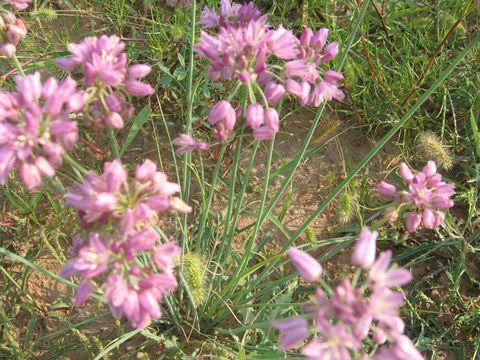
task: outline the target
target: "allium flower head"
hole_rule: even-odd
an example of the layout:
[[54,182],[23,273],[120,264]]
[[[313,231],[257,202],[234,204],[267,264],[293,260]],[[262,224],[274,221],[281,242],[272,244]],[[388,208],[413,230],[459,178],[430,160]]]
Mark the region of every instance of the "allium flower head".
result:
[[[118,159],[104,164],[104,173],[100,175],[90,172],[86,174],[83,181],[65,195],[66,205],[74,208],[78,211],[84,232],[74,238],[71,257],[62,270],[61,275],[65,277],[81,276],[83,279],[78,288],[75,302],[78,306],[87,300],[94,287],[89,280],[94,279],[96,283],[104,283],[105,300],[116,318],[126,316],[134,327],[141,328],[145,327],[151,319],[159,319],[161,315],[159,303],[165,295],[176,289],[177,285],[174,270],[176,259],[181,252],[174,242],[159,244],[159,235],[154,227],[158,221],[157,213],[162,211],[187,212],[191,210],[184,202],[174,195],[180,191],[178,184],[169,182],[165,174],[157,171],[156,165],[148,159],[136,167],[134,177],[130,179],[127,171]],[[151,262],[137,262],[137,255],[141,252],[145,256],[150,258]]]
[[230,103],[224,100],[222,100],[215,104],[210,112],[208,120],[210,124],[215,126],[214,134],[218,141],[222,142],[226,141],[230,134],[233,132],[236,121],[236,114],[234,109]]
[[280,350],[284,351],[293,347],[299,345],[311,335],[308,322],[305,318],[301,317],[294,317],[284,320],[277,320],[272,322],[272,326],[280,331]]
[[5,3],[8,3],[12,5],[12,7],[16,10],[22,10],[26,9],[31,1],[32,0],[4,0]]
[[235,27],[240,27],[245,25],[252,20],[256,20],[263,19],[261,13],[255,5],[251,2],[244,4],[232,3],[231,0],[220,0],[220,11],[217,12],[206,7],[202,11],[199,22],[205,28],[212,28],[217,26],[228,27],[228,26]]
[[127,57],[124,52],[125,44],[121,42],[117,36],[111,36],[103,35],[99,38],[95,37],[88,37],[78,44],[69,44],[68,49],[72,54],[71,56],[59,59],[57,63],[61,68],[67,71],[73,71],[77,65],[82,65],[85,78],[86,85],[91,86],[97,81],[105,83],[107,85],[115,87],[122,83],[126,76],[126,71]]
[[[261,140],[271,139],[276,132],[276,120],[272,111],[268,108],[277,104],[288,94],[295,96],[302,105],[311,105],[317,107],[325,101],[342,100],[346,95],[337,87],[344,78],[341,74],[332,70],[321,71],[320,67],[332,60],[339,53],[339,46],[337,42],[327,43],[328,29],[322,29],[315,33],[308,27],[299,39],[293,32],[281,25],[273,29],[267,22],[266,16],[262,16],[252,3],[245,5],[232,3],[228,0],[222,0],[219,13],[207,8],[202,13],[200,22],[206,28],[216,28],[211,32],[202,31],[199,42],[194,47],[200,56],[209,59],[208,76],[212,81],[227,80],[236,80],[239,87],[243,86],[248,94],[248,103],[253,106],[239,112],[238,118],[245,117],[246,122],[252,127],[254,138]],[[261,97],[265,113],[263,124],[261,111],[257,102]],[[273,119],[274,126],[268,125],[268,118]],[[216,137],[220,138],[217,130]]]
[[[409,339],[404,335],[405,324],[400,317],[400,309],[404,302],[404,295],[400,292],[391,289],[411,281],[411,275],[406,269],[390,267],[391,252],[384,252],[375,260],[375,247],[373,246],[373,259],[368,255],[368,264],[358,261],[360,266],[369,270],[368,279],[364,284],[358,284],[360,272],[358,272],[353,281],[344,278],[332,289],[320,280],[311,301],[301,307],[306,314],[272,322],[272,326],[280,331],[280,351],[300,346],[307,340],[314,337],[300,350],[308,359],[331,359],[350,360],[352,352],[362,359],[410,359],[422,359],[421,355],[415,348]],[[287,251],[294,266],[305,279],[310,282],[319,280],[321,273],[318,262],[305,252],[292,248]],[[359,253],[361,248],[369,254],[371,244],[375,245],[376,233],[364,227],[354,250]],[[379,345],[386,344],[386,347],[382,347],[371,357],[369,349],[371,342],[370,337]]]
[[97,221],[105,222],[110,221],[116,222],[121,221],[123,228],[122,232],[128,235],[129,230],[134,229],[134,223],[138,221],[145,223],[156,223],[156,212],[170,210],[178,212],[187,212],[191,210],[186,204],[180,205],[179,199],[174,196],[181,188],[175,183],[169,182],[165,174],[157,171],[155,164],[148,159],[143,163],[137,166],[134,178],[130,180],[127,176],[127,172],[119,160],[105,163],[103,175],[99,175],[91,171],[85,175],[83,183],[79,184],[65,195],[66,205],[77,209],[82,221],[88,224]]
[[77,44],[68,44],[68,49],[73,55],[56,60],[58,66],[66,71],[73,71],[78,65],[82,66],[85,83],[88,88],[87,93],[89,94],[88,107],[84,113],[85,123],[91,127],[99,129],[109,127],[119,129],[124,127],[124,121],[132,116],[134,111],[132,106],[127,100],[125,94],[136,96],[148,96],[153,94],[154,90],[150,85],[139,80],[147,76],[151,70],[150,66],[143,64],[134,64],[127,67],[127,56],[124,52],[125,44],[116,36],[103,35],[99,37],[89,37]]
[[414,173],[407,164],[404,163],[399,166],[399,174],[406,184],[407,188],[404,190],[399,190],[393,185],[383,181],[377,185],[377,189],[380,195],[394,199],[401,207],[402,211],[406,212],[406,227],[409,232],[414,232],[422,225],[428,229],[440,226],[444,220],[444,211],[454,205],[453,200],[450,198],[455,194],[453,185],[442,181],[442,177],[437,171],[437,167],[435,161],[430,161],[423,167],[422,172]]
[[301,250],[292,247],[288,250],[288,254],[292,263],[303,278],[308,282],[313,282],[317,280],[323,274],[323,269],[321,265],[312,256],[305,252]]
[[8,173],[17,167],[23,182],[30,189],[37,189],[41,184],[43,175],[53,177],[57,168],[61,166],[64,152],[72,149],[78,138],[77,123],[69,119],[69,114],[78,113],[82,108],[85,101],[85,94],[76,89],[76,82],[69,77],[60,82],[53,78],[49,78],[43,84],[39,72],[32,75],[15,77],[16,92],[0,92],[0,183],[5,184]]
[[0,14],[0,55],[8,57],[12,57],[16,51],[16,47],[20,41],[26,37],[27,31],[26,27],[23,21],[15,16],[13,13],[7,11]]

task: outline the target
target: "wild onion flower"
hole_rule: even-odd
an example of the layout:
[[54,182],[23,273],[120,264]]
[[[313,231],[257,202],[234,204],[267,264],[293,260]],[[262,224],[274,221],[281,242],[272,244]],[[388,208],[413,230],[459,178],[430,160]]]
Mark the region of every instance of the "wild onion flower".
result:
[[279,103],[287,94],[297,97],[302,105],[311,105],[317,107],[325,101],[342,100],[345,95],[338,87],[339,82],[344,79],[342,75],[332,70],[324,71],[320,69],[339,53],[339,45],[335,41],[327,45],[328,29],[321,29],[315,33],[309,28],[305,30],[300,39],[282,25],[274,29],[268,25],[266,16],[262,16],[258,9],[251,3],[243,5],[222,0],[219,13],[207,8],[203,11],[200,22],[206,28],[216,28],[212,33],[202,31],[199,43],[194,46],[200,56],[209,60],[208,77],[212,80],[235,80],[238,86],[230,98],[233,98],[238,90],[243,87],[248,96],[248,105],[246,113],[242,104],[238,111],[237,118],[244,117],[248,125],[252,127],[254,137],[261,140],[271,139],[278,130],[275,118],[272,126],[266,120],[264,125],[261,119],[268,120],[272,117],[264,117],[259,107],[261,102],[265,114],[272,111],[272,107]]
[[60,82],[53,78],[49,78],[42,84],[40,73],[31,75],[15,77],[16,92],[0,92],[0,184],[5,184],[8,175],[14,168],[18,169],[21,179],[28,189],[37,189],[42,183],[42,176],[54,177],[56,169],[61,166],[63,155],[73,148],[78,138],[77,123],[69,118],[70,114],[78,113],[83,108],[85,101],[85,94],[76,89],[76,82],[69,77]]
[[205,6],[199,20],[199,24],[203,25],[206,28],[212,28],[217,26],[228,27],[238,27],[247,25],[252,20],[266,19],[266,16],[262,16],[261,12],[256,8],[252,2],[246,4],[232,3],[231,0],[220,0],[220,11],[218,12],[212,10]]
[[[304,344],[307,339],[314,337],[300,349],[307,359],[331,359],[350,360],[352,352],[362,359],[387,359],[386,354],[391,354],[390,359],[422,359],[421,355],[408,337],[404,335],[405,324],[400,317],[400,310],[404,302],[404,294],[392,288],[405,284],[412,279],[410,272],[405,269],[390,266],[391,252],[382,252],[375,261],[375,241],[378,234],[364,227],[356,243],[352,260],[360,266],[353,280],[343,279],[332,289],[321,282],[317,285],[315,293],[310,302],[302,308],[305,313],[288,319],[272,321],[272,326],[280,331],[280,350],[284,351]],[[322,273],[322,266],[312,257],[306,253],[292,247],[287,253],[293,264],[305,280],[312,282],[318,281]],[[368,355],[371,342],[382,346],[372,355]],[[367,281],[363,283],[358,283],[362,269],[368,271],[366,275]]]
[[230,134],[233,132],[236,121],[236,113],[234,109],[230,103],[224,100],[223,100],[214,105],[209,115],[209,119],[208,120],[211,125],[215,125],[214,135],[218,141],[222,142],[226,141]]
[[103,35],[99,37],[88,37],[78,44],[69,44],[68,49],[73,55],[56,60],[58,66],[66,71],[73,71],[78,65],[82,65],[88,96],[87,108],[84,114],[87,125],[97,128],[111,127],[116,128],[122,128],[125,120],[131,117],[133,113],[133,109],[127,98],[128,95],[137,96],[148,96],[154,94],[154,89],[148,84],[138,80],[147,76],[151,70],[150,66],[143,64],[134,64],[127,67],[127,56],[124,52],[125,44],[116,36]]
[[453,185],[442,181],[442,176],[437,171],[437,167],[435,161],[428,161],[420,173],[413,173],[406,163],[400,165],[399,170],[399,174],[407,185],[407,188],[399,190],[392,184],[382,181],[377,185],[377,189],[380,195],[394,200],[397,216],[401,214],[405,214],[407,232],[415,232],[422,224],[426,229],[431,229],[439,226],[443,223],[445,216],[444,211],[454,206],[454,202],[451,198],[455,193]]
[[129,182],[127,171],[119,160],[105,163],[103,175],[99,175],[92,171],[86,174],[82,183],[71,189],[65,196],[67,206],[71,206],[77,210],[82,221],[87,224],[98,221],[102,223],[109,222],[122,223],[122,234],[135,229],[135,223],[141,223],[149,225],[156,223],[157,217],[156,212],[160,211],[189,212],[191,208],[174,195],[180,191],[179,185],[168,181],[165,174],[157,171],[156,165],[148,159],[135,168],[135,177]]
[[104,299],[109,306],[115,318],[126,317],[135,328],[142,328],[147,326],[151,319],[157,319],[161,317],[160,303],[165,295],[175,290],[178,285],[174,272],[175,260],[181,250],[172,242],[156,245],[143,252],[145,256],[149,257],[151,265],[146,264],[136,261],[132,254],[131,244],[115,238],[114,234],[103,234],[95,232],[91,232],[82,237],[77,236],[77,243],[72,251],[72,257],[61,270],[61,276],[68,278],[75,276],[80,276],[81,280],[77,289],[74,300],[74,305],[78,307],[84,304],[90,297],[95,287],[94,284],[103,283]]
[[181,134],[171,142],[175,145],[178,146],[177,153],[180,155],[196,150],[205,151],[209,149],[209,144],[206,142],[199,142],[195,140],[190,136],[186,134]]
[[5,3],[9,3],[15,10],[22,10],[26,9],[31,1],[32,0],[4,0]]
[[357,241],[355,245],[351,260],[353,264],[358,266],[364,269],[368,269],[373,264],[375,260],[376,246],[376,242],[378,235],[378,231],[371,231],[366,227],[364,227],[361,232]]
[[[87,173],[83,181],[65,195],[66,205],[75,208],[78,212],[84,232],[73,239],[72,258],[66,263],[61,272],[63,277],[81,276],[82,280],[79,285],[74,303],[78,306],[87,300],[94,288],[92,280],[97,284],[104,283],[105,301],[110,307],[116,318],[127,317],[133,326],[139,328],[146,326],[151,318],[159,319],[161,315],[159,303],[163,297],[178,286],[174,273],[175,259],[181,251],[173,242],[159,244],[159,235],[154,227],[158,222],[158,212],[171,211],[182,213],[192,210],[183,201],[174,196],[180,189],[177,183],[168,182],[166,174],[157,171],[156,165],[148,159],[136,167],[134,179],[129,179],[127,171],[118,159],[104,164],[104,173],[100,175],[93,172]],[[151,261],[138,261],[137,257],[142,252],[142,260],[147,258]]]
[[13,56],[16,51],[16,47],[20,41],[26,37],[27,31],[26,27],[23,21],[15,16],[14,14],[8,11],[0,12],[0,54],[9,58]]

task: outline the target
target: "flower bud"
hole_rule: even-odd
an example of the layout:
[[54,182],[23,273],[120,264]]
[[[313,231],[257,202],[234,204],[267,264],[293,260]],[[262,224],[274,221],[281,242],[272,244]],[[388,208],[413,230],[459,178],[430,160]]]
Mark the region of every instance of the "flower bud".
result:
[[396,194],[397,190],[395,186],[384,181],[381,181],[377,186],[377,190],[380,195],[386,197],[394,197]]
[[288,254],[292,263],[296,269],[304,279],[308,282],[314,282],[319,279],[323,272],[323,269],[316,259],[315,260],[312,256],[305,252],[293,247],[288,250]]
[[361,232],[355,244],[351,259],[353,264],[357,265],[364,269],[369,269],[375,260],[376,242],[378,235],[378,231],[369,231],[368,227],[364,227]]
[[257,103],[253,103],[255,104],[249,104],[247,108],[246,115],[246,121],[249,126],[253,129],[255,129],[263,125],[264,121],[264,107]]

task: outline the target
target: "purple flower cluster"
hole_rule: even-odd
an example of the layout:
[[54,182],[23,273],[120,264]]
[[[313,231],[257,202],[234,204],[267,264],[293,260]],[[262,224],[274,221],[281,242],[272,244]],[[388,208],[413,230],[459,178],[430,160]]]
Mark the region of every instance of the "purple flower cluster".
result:
[[[199,55],[210,60],[208,75],[211,80],[225,79],[230,80],[234,79],[247,90],[250,105],[247,109],[239,108],[236,112],[230,102],[223,100],[214,106],[208,122],[216,126],[215,135],[219,141],[225,141],[233,130],[237,118],[244,116],[248,125],[252,127],[254,137],[263,140],[270,139],[279,129],[277,112],[270,107],[277,104],[287,93],[297,97],[301,104],[318,107],[323,101],[340,100],[344,99],[344,93],[338,89],[338,84],[344,77],[331,69],[321,74],[319,66],[332,60],[339,52],[338,42],[327,44],[328,29],[321,29],[315,33],[308,27],[299,38],[281,25],[274,30],[267,24],[267,20],[251,2],[245,5],[232,3],[228,0],[222,0],[219,14],[205,7],[199,22],[207,28],[219,27],[218,32],[212,35],[202,30],[200,41],[195,47]],[[260,96],[262,105],[257,102],[256,95]]]
[[[392,255],[390,251],[383,252],[375,259],[376,240],[379,233],[363,228],[352,255],[352,263],[368,271],[366,283],[357,285],[358,276],[352,281],[344,279],[332,290],[328,289],[328,297],[320,285],[316,289],[312,301],[304,306],[305,316],[298,316],[284,320],[273,321],[272,325],[280,331],[280,349],[284,351],[302,344],[313,335],[314,339],[307,343],[301,350],[307,359],[318,360],[325,359],[350,360],[350,352],[362,353],[365,349],[364,344],[372,341],[378,345],[388,344],[373,354],[365,354],[360,358],[377,360],[384,359],[413,360],[423,358],[408,337],[404,335],[405,325],[399,315],[399,310],[404,301],[404,295],[392,288],[408,283],[412,278],[410,272],[405,269],[392,267],[390,265]],[[288,253],[293,264],[307,283],[319,280],[323,270],[320,264],[308,254],[292,247]]]
[[69,118],[70,114],[78,113],[83,108],[85,101],[85,93],[77,90],[75,81],[68,77],[60,82],[53,78],[49,78],[42,84],[40,73],[31,75],[15,77],[16,92],[0,92],[0,184],[5,184],[8,175],[16,166],[19,170],[20,177],[28,189],[37,189],[42,184],[42,175],[53,177],[57,168],[61,166],[64,152],[72,149],[77,141],[78,137],[77,123]]
[[247,25],[252,20],[257,20],[261,19],[265,22],[266,16],[262,16],[261,12],[256,8],[252,2],[245,4],[231,3],[231,0],[220,0],[220,11],[217,12],[206,7],[203,9],[199,23],[206,28],[213,28],[219,26],[223,27],[232,26],[238,27]]
[[[157,171],[156,165],[148,159],[136,167],[134,179],[129,180],[127,172],[119,160],[104,164],[104,172],[101,176],[93,172],[87,173],[83,181],[65,195],[66,205],[75,208],[78,212],[84,232],[73,239],[72,258],[66,263],[61,272],[63,277],[82,276],[74,301],[76,306],[83,304],[90,296],[94,288],[93,279],[96,284],[102,283],[106,301],[116,319],[125,316],[135,328],[144,328],[149,322],[150,318],[158,320],[161,316],[159,303],[165,295],[177,288],[177,282],[174,272],[175,258],[182,251],[172,242],[159,245],[159,233],[153,228],[158,221],[157,212],[168,211],[181,212],[190,212],[191,208],[174,195],[180,191],[178,184],[169,182],[165,174]],[[141,262],[137,256],[140,251],[144,255]],[[147,257],[152,261],[143,261]]]
[[406,213],[406,227],[407,231],[412,232],[416,231],[422,224],[426,229],[431,229],[440,226],[443,222],[445,218],[444,210],[453,207],[454,203],[451,198],[455,193],[453,185],[442,181],[442,176],[437,171],[437,167],[434,161],[429,161],[420,172],[414,174],[407,164],[402,163],[399,168],[399,174],[406,183],[407,189],[399,190],[393,185],[383,181],[377,185],[377,189],[380,195],[395,200],[396,206],[389,211],[389,215],[393,214],[393,220],[396,220],[400,213]]
[[127,100],[127,95],[140,96],[148,96],[153,94],[154,90],[150,85],[139,80],[147,76],[151,70],[150,66],[143,64],[135,64],[127,67],[127,57],[124,52],[125,44],[116,36],[103,35],[99,37],[87,37],[81,43],[68,45],[68,49],[73,55],[56,60],[58,66],[66,71],[73,71],[78,65],[82,65],[85,82],[89,96],[88,104],[84,116],[88,124],[95,128],[101,128],[110,127],[118,129],[124,127],[124,121],[133,115],[133,107]]
[[1,12],[0,8],[0,55],[5,56],[10,58],[14,55],[16,51],[16,47],[20,41],[26,37],[27,31],[26,27],[23,21],[15,16],[12,12],[7,11]]
[[5,3],[10,3],[14,10],[22,10],[26,9],[31,1],[32,0],[4,0]]

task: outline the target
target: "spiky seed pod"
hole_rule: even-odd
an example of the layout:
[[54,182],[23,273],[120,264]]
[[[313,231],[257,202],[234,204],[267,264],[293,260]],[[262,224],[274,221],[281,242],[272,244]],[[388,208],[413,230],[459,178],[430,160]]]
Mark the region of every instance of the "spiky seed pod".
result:
[[315,234],[313,230],[309,225],[305,230],[305,235],[306,235],[308,240],[312,243],[315,243],[316,241],[316,239]]
[[454,161],[453,157],[450,151],[447,146],[443,143],[442,139],[434,133],[430,131],[426,131],[420,133],[416,141],[416,150],[418,155],[428,160],[432,160],[436,162],[442,169],[448,170],[452,168]]
[[32,11],[30,14],[42,21],[52,21],[56,19],[57,19],[58,15],[56,11],[51,9],[40,9],[42,10]]
[[355,205],[356,195],[350,191],[346,191],[340,195],[339,199],[337,216],[340,223],[345,224],[349,222],[354,217],[355,211]]
[[183,276],[191,293],[193,297],[194,305],[197,306],[201,304],[205,299],[205,267],[202,261],[197,254],[190,253],[183,256]]

